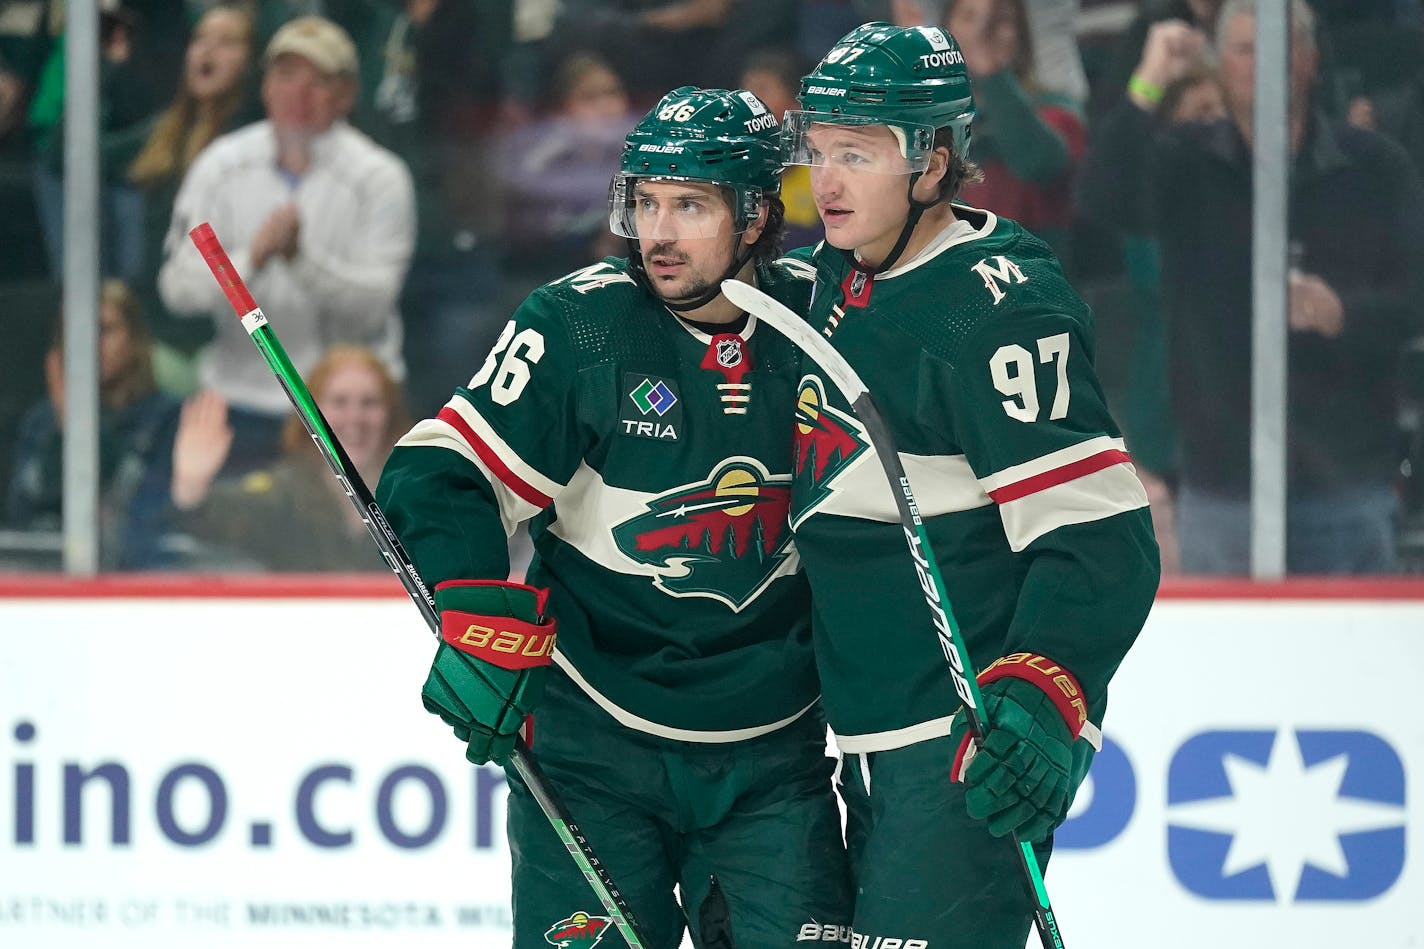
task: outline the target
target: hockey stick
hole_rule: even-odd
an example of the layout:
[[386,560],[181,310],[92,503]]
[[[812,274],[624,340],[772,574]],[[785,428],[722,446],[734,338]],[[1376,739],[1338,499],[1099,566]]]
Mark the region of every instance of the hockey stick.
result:
[[[966,644],[957,621],[914,496],[891,435],[864,382],[839,352],[796,313],[756,288],[737,280],[722,281],[723,294],[735,305],[771,325],[814,359],[848,400],[878,454],[896,500],[904,533],[957,693],[963,704],[969,728],[976,743],[982,740],[987,730],[982,710],[983,701]],[[1032,845],[1012,835],[1035,904],[1034,920],[1044,949],[1063,949],[1064,945]]]
[[[431,594],[385,518],[376,501],[313,399],[305,384],[208,223],[204,222],[188,232],[248,333],[286,393],[304,425],[389,564],[437,639],[440,635],[440,620]],[[644,939],[616,884],[552,788],[521,737],[517,736],[511,761],[630,949],[644,949]]]

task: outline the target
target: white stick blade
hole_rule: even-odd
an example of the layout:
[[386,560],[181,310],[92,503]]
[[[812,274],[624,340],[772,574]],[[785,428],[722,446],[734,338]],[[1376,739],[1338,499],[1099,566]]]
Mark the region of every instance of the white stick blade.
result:
[[738,280],[727,279],[722,282],[721,289],[728,300],[741,309],[767,323],[788,338],[819,364],[851,404],[866,391],[866,386],[842,355],[822,336],[814,331],[803,317],[757,288]]

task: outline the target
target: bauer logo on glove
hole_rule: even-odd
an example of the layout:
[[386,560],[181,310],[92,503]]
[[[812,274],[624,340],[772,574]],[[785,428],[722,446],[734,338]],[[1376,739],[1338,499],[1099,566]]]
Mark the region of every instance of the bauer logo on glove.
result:
[[[523,667],[547,664],[552,654],[556,637],[551,628],[514,623],[511,619],[500,626],[487,625],[472,621],[460,635],[445,640],[451,645],[473,655],[479,655],[506,667],[511,667],[517,662]],[[462,614],[456,614],[457,625]],[[445,625],[442,621],[442,634]]]
[[554,621],[542,618],[548,591],[501,581],[456,580],[438,584],[434,593],[441,621],[441,642],[422,691],[423,706],[446,722],[467,745],[466,756],[472,763],[504,763],[511,755],[519,731],[541,697],[556,638]]
[[[1030,653],[1016,653],[996,661],[977,677],[982,690],[988,730],[980,745],[975,746],[962,709],[956,716],[950,737],[958,739],[950,780],[964,783],[966,809],[971,817],[985,821],[994,836],[1016,833],[1023,840],[1041,841],[1064,820],[1094,750],[1101,747],[1100,732],[1086,717],[1086,702],[1077,679],[1070,672],[1045,657]],[[1086,739],[1079,748],[1078,737]]]

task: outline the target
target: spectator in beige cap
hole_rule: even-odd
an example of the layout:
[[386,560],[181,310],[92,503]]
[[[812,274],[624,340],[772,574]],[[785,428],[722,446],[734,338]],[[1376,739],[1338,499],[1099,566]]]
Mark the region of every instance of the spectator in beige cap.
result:
[[280,138],[284,136],[291,138],[291,153],[282,150],[288,143],[279,141],[279,163],[293,165],[299,173],[306,167],[305,140],[325,130],[336,120],[348,115],[357,97],[357,54],[353,43],[341,27],[321,17],[305,16],[289,21],[274,34],[265,53],[266,68],[262,88],[263,102]]
[[226,400],[234,438],[227,473],[236,475],[274,459],[288,404],[238,322],[232,319],[220,289],[186,235],[200,222],[210,222],[282,339],[297,369],[306,370],[333,344],[363,344],[377,353],[394,378],[402,379],[400,319],[396,303],[411,256],[415,232],[413,186],[405,163],[346,123],[359,91],[355,45],[341,27],[321,17],[305,16],[283,24],[267,45],[261,93],[267,118],[216,140],[195,159],[176,200],[159,279],[160,294],[172,313],[216,321],[216,337],[200,357],[200,382]]

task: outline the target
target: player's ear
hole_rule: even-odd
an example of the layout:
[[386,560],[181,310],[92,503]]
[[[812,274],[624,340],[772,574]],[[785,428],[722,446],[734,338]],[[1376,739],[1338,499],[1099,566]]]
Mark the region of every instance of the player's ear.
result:
[[765,228],[769,213],[769,202],[764,198],[760,204],[758,215],[755,221],[750,224],[742,236],[743,244],[752,245],[759,239]]
[[929,164],[915,184],[914,190],[917,200],[930,201],[938,197],[941,185],[948,172],[951,156],[950,147],[942,145],[934,148],[929,157]]

